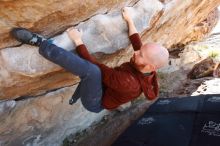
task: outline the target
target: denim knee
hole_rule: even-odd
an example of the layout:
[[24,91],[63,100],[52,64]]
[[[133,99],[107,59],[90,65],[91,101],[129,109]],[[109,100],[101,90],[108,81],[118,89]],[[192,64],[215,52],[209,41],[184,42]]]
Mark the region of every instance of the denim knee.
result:
[[82,102],[84,108],[89,111],[94,113],[98,113],[102,111],[104,108],[100,105],[102,104],[98,104],[94,106],[95,105],[84,104],[86,103]]
[[85,108],[89,111],[91,112],[98,113],[103,110],[102,103],[101,105],[102,99],[102,95],[103,93],[102,88],[101,71],[98,66],[97,66],[93,64],[89,66],[88,72],[86,76],[86,77],[81,78],[82,80],[82,88],[80,89],[85,90],[83,91],[87,93],[83,96],[81,97],[81,101],[84,107]]
[[98,91],[101,93],[97,93],[97,95],[88,96],[85,98],[82,97],[81,100],[81,102],[84,108],[91,112],[98,113],[104,109],[102,105],[102,91]]
[[101,80],[101,72],[100,68],[96,65],[91,63],[89,66],[88,72],[87,72],[86,76],[83,76],[79,77],[83,80],[86,79],[90,79],[88,78],[93,79],[95,80],[100,78]]

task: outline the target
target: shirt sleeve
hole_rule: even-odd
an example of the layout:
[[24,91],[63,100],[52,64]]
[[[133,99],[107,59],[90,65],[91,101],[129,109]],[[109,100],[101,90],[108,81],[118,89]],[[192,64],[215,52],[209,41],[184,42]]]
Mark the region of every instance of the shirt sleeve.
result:
[[[91,55],[89,53],[85,45],[83,44],[80,45],[76,47],[76,51],[79,55],[81,57],[91,62],[92,63],[96,64],[101,69],[102,75],[102,82],[107,86],[113,89],[121,88],[126,90],[134,86],[132,86],[136,81],[133,77],[129,75],[125,72],[122,72],[115,69],[107,66],[104,64],[100,63]],[[126,84],[124,84],[124,83],[126,79]]]
[[80,45],[76,47],[76,51],[81,58],[82,56],[82,58],[87,60],[94,64],[96,64],[101,69],[102,73],[102,81],[107,84],[109,85],[110,84],[109,81],[111,77],[116,75],[117,76],[115,73],[115,70],[112,68],[100,63],[91,55],[89,53],[85,45],[83,44]]
[[76,51],[81,58],[82,56],[82,58],[87,60],[91,62],[91,63],[98,64],[97,60],[96,59],[96,58],[89,54],[88,50],[84,44],[82,44],[76,47]]
[[137,33],[135,33],[130,36],[129,37],[130,40],[134,50],[136,50],[134,51],[140,50],[140,49],[142,45],[141,38],[140,40],[140,35]]

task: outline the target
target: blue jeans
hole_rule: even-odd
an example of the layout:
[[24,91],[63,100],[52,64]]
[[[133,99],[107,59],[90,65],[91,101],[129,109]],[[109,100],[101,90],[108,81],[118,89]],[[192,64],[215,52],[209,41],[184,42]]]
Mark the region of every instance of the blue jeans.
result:
[[48,41],[43,41],[40,46],[39,49],[39,53],[44,57],[54,63],[62,67],[75,75],[79,76],[81,80],[75,92],[72,97],[72,102],[76,102],[81,97],[81,101],[84,107],[89,111],[97,113],[104,109],[103,108],[101,104],[103,91],[102,88],[101,72],[98,66],[86,60],[71,52],[65,50],[55,45]]

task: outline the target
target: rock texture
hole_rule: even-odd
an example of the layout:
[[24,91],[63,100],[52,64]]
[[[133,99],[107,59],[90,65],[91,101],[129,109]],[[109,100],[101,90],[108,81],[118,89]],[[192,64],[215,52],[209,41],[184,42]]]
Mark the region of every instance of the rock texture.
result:
[[[0,99],[11,98],[15,98],[19,96],[27,95],[40,89],[42,85],[35,86],[32,79],[30,81],[30,77],[34,79],[41,77],[46,74],[51,73],[55,74],[60,73],[61,68],[58,66],[48,61],[39,55],[37,48],[27,45],[23,45],[19,47],[12,47],[3,49],[0,51],[1,69],[1,80],[0,88],[1,94]],[[100,14],[93,17],[88,20],[77,25],[77,28],[82,29],[83,33],[83,39],[88,48],[91,53],[98,52],[112,53],[119,49],[128,47],[129,43],[126,24],[122,19],[120,11],[114,11],[105,15]],[[153,0],[149,1],[143,0],[137,3],[134,8],[130,8],[133,17],[136,23],[139,30],[143,30],[148,27],[150,22],[153,17],[159,13],[162,9],[162,4],[158,1]],[[59,46],[68,50],[73,49],[74,45],[65,32],[64,33],[53,38],[52,39],[54,43]],[[30,82],[34,84],[34,89],[29,87]],[[141,14],[147,20],[143,21],[144,19],[140,19]],[[64,82],[63,86],[69,85],[69,82]],[[15,92],[19,90],[27,93],[21,93]],[[52,83],[54,86],[49,88],[51,89],[57,84]],[[151,1],[152,5],[148,5]],[[42,82],[46,82],[43,79]],[[62,80],[65,81],[64,77]]]
[[102,121],[101,120],[100,125],[94,125],[85,131],[79,134],[74,136],[72,135],[68,137],[64,140],[64,145],[71,146],[87,146],[88,144],[92,146],[109,146],[113,144],[113,143],[122,132],[128,127],[138,118],[143,115],[148,108],[152,103],[151,101],[147,101],[142,97],[138,102],[128,109],[122,112],[116,112],[113,114],[104,117]]
[[200,62],[194,66],[190,72],[189,72],[187,76],[192,79],[203,78],[201,77],[213,76],[213,73],[216,65],[211,57],[209,57],[205,59]]
[[[130,44],[128,40],[127,27],[121,16],[120,9],[124,6],[131,6],[130,11],[135,24],[142,36],[143,41],[155,41],[161,43],[172,50],[172,46],[184,43],[204,37],[211,29],[215,23],[217,18],[214,9],[220,4],[220,0],[213,0],[212,2],[204,0],[190,0],[186,1],[174,0],[115,0],[111,1],[107,0],[82,1],[76,0],[59,0],[37,1],[19,0],[15,1],[9,0],[3,0],[0,5],[0,32],[1,36],[0,41],[0,139],[0,145],[38,145],[53,146],[60,145],[65,137],[73,132],[73,134],[86,128],[96,121],[98,121],[109,112],[105,111],[99,114],[93,114],[88,112],[84,109],[79,101],[71,107],[67,104],[76,87],[71,85],[79,83],[79,79],[58,66],[48,61],[39,55],[37,48],[27,45],[21,45],[9,36],[9,30],[16,26],[25,27],[42,34],[52,39],[55,44],[68,50],[74,50],[74,45],[63,31],[71,25],[74,25],[83,31],[83,39],[90,52],[95,54],[104,63],[110,66],[115,66],[129,60],[132,50],[128,49]],[[191,46],[186,49],[185,57],[175,60],[171,60],[172,65],[162,71],[173,77],[172,80],[179,75],[184,79],[183,72],[174,76],[177,70],[184,68],[185,70],[196,61],[201,60],[201,54],[193,51]],[[191,59],[187,56],[190,51],[193,55]],[[102,55],[107,52],[110,55]],[[186,69],[184,65],[189,65]],[[179,79],[178,83],[182,83]]]
[[[202,41],[192,43],[186,46],[185,46],[184,50],[181,50],[170,54],[170,61],[168,66],[164,68],[159,71],[160,83],[160,91],[162,92],[161,97],[170,97],[185,96],[189,96],[195,92],[196,92],[198,87],[205,81],[215,79],[212,75],[209,77],[204,77],[213,73],[213,67],[220,62],[220,36],[218,32],[214,32],[216,33],[211,35]],[[217,89],[219,85],[214,83],[216,82],[210,82],[214,85],[207,84],[213,86],[213,91],[220,92]],[[191,74],[188,77],[192,77],[194,78],[199,77],[203,77],[202,78],[190,80],[187,76],[187,74]],[[219,73],[219,66],[216,71],[216,73]],[[205,60],[205,62],[201,61]]]
[[192,41],[200,40],[206,36],[206,34],[210,32],[213,26],[215,26],[217,22],[217,18],[218,14],[217,10],[214,10],[213,7],[218,6],[219,1],[212,1],[213,5],[208,2],[209,1],[203,0],[192,0],[183,2],[183,1],[176,0],[166,1],[162,1],[164,5],[163,13],[157,22],[155,22],[150,30],[145,31],[143,38],[145,42],[153,41],[154,42],[159,42],[165,46],[169,48],[170,51],[181,45],[186,44]]
[[0,35],[1,35],[0,42],[0,49],[11,45],[15,45],[19,43],[10,37],[9,32],[11,28],[16,27],[23,27],[28,28],[34,31],[40,32],[40,33],[49,37],[56,34],[61,32],[69,26],[78,24],[79,22],[84,21],[89,18],[97,14],[103,14],[113,10],[119,9],[125,5],[131,5],[138,0],[98,0],[88,1],[82,0],[84,1],[74,0],[49,0],[40,2],[37,0],[27,1],[29,0],[15,0],[17,1],[9,0],[2,0],[0,6],[0,28],[1,26]]
[[106,110],[98,114],[89,112],[83,108],[80,101],[72,106],[67,105],[69,98],[73,93],[76,87],[77,86],[71,86],[49,93],[45,95],[31,98],[18,102],[14,101],[10,101],[0,102],[0,145],[3,146],[22,146],[20,145],[27,146],[37,146],[41,145],[48,146],[57,146],[61,144],[63,139],[65,139],[69,135],[78,131],[81,131],[89,126],[96,121],[100,121],[102,117],[106,114]]
[[[177,0],[168,1],[148,0],[139,0],[130,10],[132,17],[139,32],[143,34],[144,41],[156,41],[168,47],[180,43],[186,38],[190,40],[189,32],[191,32],[198,27],[197,24],[208,24],[200,26],[207,29],[203,32],[199,34],[206,34],[212,27],[215,23],[216,18],[213,11],[219,1],[220,0],[216,0],[206,6],[208,2],[206,1],[188,1],[183,3]],[[44,92],[48,90],[65,86],[75,83],[71,75],[62,75],[60,67],[48,61],[39,55],[37,48],[27,45],[23,45],[18,47],[11,47],[5,48],[0,51],[0,99],[13,99],[22,96]],[[101,52],[108,53],[113,53],[120,49],[129,47],[129,43],[126,24],[122,18],[120,10],[115,10],[116,1],[113,1],[109,7],[114,8],[111,12],[110,9],[107,14],[99,14],[92,17],[86,21],[79,23],[80,20],[71,20],[72,23],[78,23],[76,27],[82,30],[84,34],[83,39],[86,45],[91,53]],[[12,17],[7,15],[4,13],[11,8],[20,9],[21,6],[31,10],[30,13],[36,12],[36,15],[39,13],[39,18],[33,19],[27,17],[25,12],[21,11],[21,13],[17,19],[25,20],[28,18],[32,20],[29,24],[34,28],[41,28],[43,32],[49,33],[48,31],[52,32],[57,25],[53,23],[49,23],[51,19],[55,21],[55,18],[46,13],[38,12],[35,10],[44,7],[36,2],[33,3],[33,9],[31,9],[28,1],[24,3],[21,2],[22,5],[16,5],[19,1],[14,2],[10,1],[3,2],[5,7],[1,9],[7,9],[1,13],[6,15],[3,24],[11,22]],[[68,21],[64,26],[69,27],[69,15],[65,15],[67,12],[77,14],[76,17],[78,16],[78,11],[69,10],[69,5],[77,5],[80,12],[82,8],[87,10],[90,15],[96,9],[96,13],[101,13],[99,7],[92,8],[91,13],[90,9],[84,6],[88,6],[87,2],[78,5],[73,3],[73,1],[66,1],[67,5],[68,5],[64,12],[63,17],[56,17],[59,20],[64,17]],[[74,44],[69,40],[65,32],[53,38],[55,44],[68,50],[72,50],[74,48]],[[117,8],[134,3],[134,1],[119,1]],[[50,6],[50,9],[58,10],[57,5],[65,2],[57,1],[56,4]],[[48,23],[44,25],[43,21],[35,26],[36,22],[34,22],[43,17]],[[59,83],[49,82],[44,79],[48,75],[55,80]],[[50,5],[53,1],[45,2],[46,6]],[[58,21],[62,27],[65,21]],[[10,29],[3,29],[4,32],[8,32]],[[82,18],[79,19],[85,19],[85,16],[82,13]],[[3,41],[9,43],[11,39]],[[103,7],[104,11],[105,13],[107,8]],[[57,26],[57,31],[61,28]],[[48,28],[50,26],[54,26],[52,28]],[[86,14],[86,17],[91,16]],[[63,9],[64,7],[58,7]],[[79,6],[82,6],[80,10]],[[212,13],[208,16],[211,11]],[[212,20],[211,22],[207,20]],[[9,27],[13,26],[7,25]],[[43,27],[47,25],[48,27]],[[10,45],[10,43],[5,45]]]

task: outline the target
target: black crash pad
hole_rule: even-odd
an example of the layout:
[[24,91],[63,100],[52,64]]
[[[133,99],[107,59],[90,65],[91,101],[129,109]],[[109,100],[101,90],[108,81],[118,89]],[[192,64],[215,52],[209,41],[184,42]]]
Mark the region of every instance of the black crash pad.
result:
[[176,98],[162,98],[157,100],[146,112],[143,116],[136,121],[124,132],[119,137],[112,146],[220,146],[220,94],[213,95],[204,95],[188,97]]

